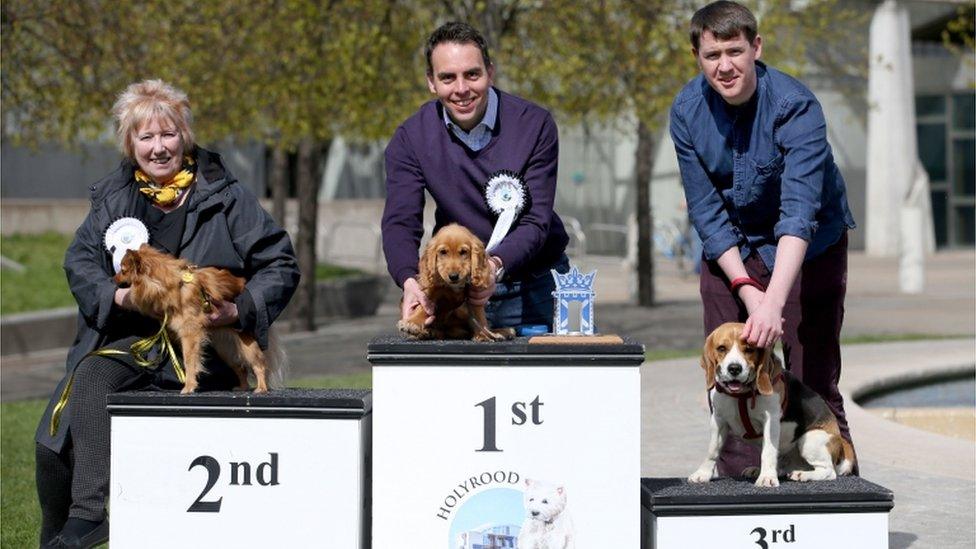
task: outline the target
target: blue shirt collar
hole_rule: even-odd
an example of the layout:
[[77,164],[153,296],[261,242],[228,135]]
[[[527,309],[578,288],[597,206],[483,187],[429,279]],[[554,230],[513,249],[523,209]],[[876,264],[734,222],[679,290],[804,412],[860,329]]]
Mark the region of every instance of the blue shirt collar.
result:
[[492,86],[488,91],[488,103],[485,114],[480,122],[470,132],[466,132],[452,121],[446,108],[442,108],[442,115],[445,125],[457,133],[470,134],[479,126],[484,125],[489,132],[494,129],[497,120],[498,102],[497,94]]

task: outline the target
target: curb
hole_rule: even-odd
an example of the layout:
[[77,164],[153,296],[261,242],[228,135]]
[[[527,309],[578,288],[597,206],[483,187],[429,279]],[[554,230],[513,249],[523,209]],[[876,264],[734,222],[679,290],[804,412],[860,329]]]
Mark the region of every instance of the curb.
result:
[[[67,348],[72,345],[77,331],[77,306],[40,311],[7,315],[0,317],[0,356],[24,355],[46,350]],[[352,318],[375,315],[387,291],[386,278],[378,275],[354,275],[318,282],[315,308],[317,321],[338,318]],[[297,325],[296,318],[297,307],[293,301],[284,311],[276,324],[281,334],[291,332],[291,325]]]

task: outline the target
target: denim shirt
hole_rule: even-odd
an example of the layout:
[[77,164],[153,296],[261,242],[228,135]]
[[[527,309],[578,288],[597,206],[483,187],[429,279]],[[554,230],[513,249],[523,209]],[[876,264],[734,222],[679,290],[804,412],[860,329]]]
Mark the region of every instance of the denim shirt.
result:
[[493,130],[497,119],[498,103],[498,98],[494,88],[488,88],[488,102],[485,113],[481,121],[473,128],[468,132],[462,129],[450,119],[447,109],[443,109],[443,118],[446,125],[469,149],[476,152],[486,147],[491,139]]
[[745,105],[731,106],[712,89],[702,75],[695,78],[678,94],[671,108],[670,129],[677,155],[690,218],[702,240],[706,259],[715,260],[730,248],[738,246],[743,260],[755,250],[770,270],[774,267],[777,241],[784,235],[796,236],[809,243],[806,259],[813,258],[838,241],[843,232],[856,226],[847,202],[845,182],[834,161],[826,136],[826,123],[820,104],[805,86],[791,77],[757,62],[757,91]]

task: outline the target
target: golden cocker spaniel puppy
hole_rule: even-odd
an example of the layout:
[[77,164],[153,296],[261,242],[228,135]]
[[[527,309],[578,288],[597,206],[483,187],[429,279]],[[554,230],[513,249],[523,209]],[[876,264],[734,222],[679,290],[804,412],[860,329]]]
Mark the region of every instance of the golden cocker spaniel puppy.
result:
[[466,228],[457,224],[451,224],[441,228],[428,243],[420,256],[418,283],[435,308],[434,321],[429,325],[425,325],[428,316],[423,307],[416,307],[411,316],[398,322],[398,329],[411,339],[472,339],[478,341],[498,341],[514,338],[514,331],[510,329],[493,330],[488,326],[485,316],[484,306],[474,306],[467,302],[467,291],[469,287],[486,288],[490,282],[489,264],[483,242]]

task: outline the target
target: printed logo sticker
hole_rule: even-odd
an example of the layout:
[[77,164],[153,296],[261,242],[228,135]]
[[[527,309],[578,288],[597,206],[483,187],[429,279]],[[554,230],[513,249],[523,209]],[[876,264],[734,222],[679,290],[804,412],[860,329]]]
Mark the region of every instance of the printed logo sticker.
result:
[[531,549],[539,547],[558,547],[575,548],[575,532],[570,514],[567,508],[568,499],[565,487],[558,484],[526,478],[523,491],[510,488],[492,488],[471,496],[458,508],[449,533],[448,549],[514,548]]

